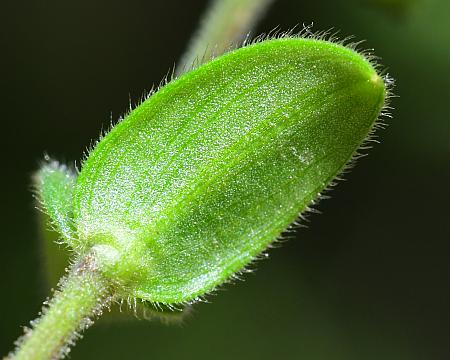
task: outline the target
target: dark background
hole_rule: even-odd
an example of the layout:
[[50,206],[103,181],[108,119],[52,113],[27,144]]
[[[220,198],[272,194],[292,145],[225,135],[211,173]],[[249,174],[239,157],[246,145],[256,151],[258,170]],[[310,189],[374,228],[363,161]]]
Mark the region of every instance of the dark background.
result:
[[[450,3],[446,0],[309,1],[279,0],[272,7],[256,33],[267,31],[278,25],[285,30],[297,24],[314,22],[314,30],[340,29],[343,36],[355,34],[358,39],[368,39],[363,47],[374,48],[396,81],[393,117],[387,129],[378,132],[381,142],[358,165],[319,207],[323,214],[310,216],[309,228],[299,230],[297,237],[270,251],[270,259],[258,263],[256,273],[245,276],[245,281],[226,286],[216,295],[209,297],[210,304],[198,304],[182,325],[166,326],[159,323],[133,319],[123,322],[99,321],[73,350],[72,359],[347,359],[421,359],[450,359],[450,270],[449,266],[450,136],[449,96],[450,80]],[[36,316],[44,299],[49,293],[44,279],[35,210],[30,191],[30,177],[45,151],[61,160],[75,161],[111,118],[116,119],[127,109],[130,98],[135,101],[163,77],[182,53],[207,1],[106,1],[27,0],[23,1],[2,1],[0,6],[1,138],[0,356],[7,353],[25,325]]]

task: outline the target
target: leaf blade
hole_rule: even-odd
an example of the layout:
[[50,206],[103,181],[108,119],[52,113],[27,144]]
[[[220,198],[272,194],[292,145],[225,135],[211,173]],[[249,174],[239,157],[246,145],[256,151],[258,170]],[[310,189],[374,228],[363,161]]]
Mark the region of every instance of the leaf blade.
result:
[[44,212],[49,216],[48,220],[56,232],[61,236],[63,241],[72,246],[74,245],[74,239],[76,238],[73,217],[73,204],[72,197],[77,177],[76,173],[65,165],[53,160],[47,160],[35,174],[33,178],[36,196],[38,200],[43,207]]
[[109,271],[111,275],[122,279],[135,296],[155,302],[176,303],[191,300],[213,289],[245,266],[286,228],[328,184],[342,169],[370,131],[383,105],[385,94],[384,84],[370,63],[354,51],[335,44],[311,39],[278,39],[250,46],[223,56],[185,75],[164,87],[131,113],[126,119],[112,130],[90,155],[81,172],[75,191],[75,214],[79,236],[90,246],[105,246],[115,248]]

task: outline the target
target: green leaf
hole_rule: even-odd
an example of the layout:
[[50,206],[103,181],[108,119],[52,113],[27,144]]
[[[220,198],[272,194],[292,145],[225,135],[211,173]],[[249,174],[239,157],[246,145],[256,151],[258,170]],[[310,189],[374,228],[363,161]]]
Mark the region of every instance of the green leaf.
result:
[[43,211],[48,215],[50,223],[54,229],[61,235],[64,241],[72,246],[75,238],[75,231],[73,219],[73,205],[72,196],[77,177],[75,172],[65,165],[61,164],[56,161],[47,159],[48,161],[44,163],[34,176],[34,184],[36,192],[36,196],[43,208]]
[[369,61],[355,51],[340,45],[315,39],[285,38],[262,42],[228,53],[186,74],[163,87],[134,110],[103,139],[89,155],[78,178],[74,194],[74,217],[80,243],[79,252],[94,250],[104,274],[117,284],[124,296],[133,296],[154,302],[175,303],[190,301],[214,289],[246,266],[285,230],[320,194],[341,171],[370,132],[383,106],[386,94],[384,82]]

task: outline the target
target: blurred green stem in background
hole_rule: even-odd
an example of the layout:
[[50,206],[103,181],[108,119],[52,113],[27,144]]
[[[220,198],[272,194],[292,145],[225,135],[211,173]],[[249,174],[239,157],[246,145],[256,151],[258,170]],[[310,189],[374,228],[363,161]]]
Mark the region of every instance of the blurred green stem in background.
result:
[[40,247],[41,247],[42,255],[41,271],[43,278],[44,288],[46,292],[53,288],[58,282],[61,277],[65,275],[66,268],[69,266],[70,252],[68,248],[60,243],[60,235],[53,228],[49,226],[50,220],[48,215],[40,211],[36,215],[38,218],[39,234],[38,232]]
[[193,66],[198,66],[214,57],[222,54],[229,48],[240,44],[246,37],[266,11],[269,6],[274,0],[214,0],[209,7],[203,17],[199,28],[191,40],[185,53],[181,58],[180,62],[176,68],[176,74],[179,75],[187,71]]

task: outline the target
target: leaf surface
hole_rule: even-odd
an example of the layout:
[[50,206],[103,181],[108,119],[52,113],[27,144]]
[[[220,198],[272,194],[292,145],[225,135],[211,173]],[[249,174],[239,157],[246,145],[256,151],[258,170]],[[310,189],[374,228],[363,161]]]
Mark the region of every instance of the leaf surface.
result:
[[209,291],[243,268],[281,234],[307,207],[344,167],[369,133],[383,106],[386,93],[384,83],[370,63],[355,51],[333,43],[311,39],[289,38],[265,41],[226,54],[186,74],[163,87],[134,110],[103,139],[89,155],[78,178],[74,195],[75,218],[78,235],[86,249],[94,248],[103,263],[105,274],[118,281],[134,296],[155,302],[176,303],[193,300]]
[[65,242],[72,246],[74,245],[75,233],[73,218],[73,204],[72,197],[77,177],[74,171],[70,169],[65,165],[59,163],[56,161],[52,160],[43,164],[34,177],[34,182],[37,197],[49,218],[49,221],[52,226],[60,235]]

